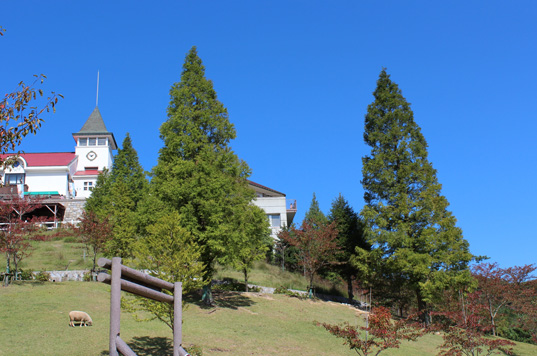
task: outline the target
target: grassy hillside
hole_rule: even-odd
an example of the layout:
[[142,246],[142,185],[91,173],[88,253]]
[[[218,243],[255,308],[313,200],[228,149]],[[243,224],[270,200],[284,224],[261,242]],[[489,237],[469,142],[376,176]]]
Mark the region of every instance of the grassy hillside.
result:
[[[183,338],[185,347],[194,344],[200,346],[204,355],[355,355],[338,339],[332,336],[322,328],[314,325],[314,321],[337,323],[346,321],[354,324],[363,322],[360,312],[347,306],[328,302],[301,300],[281,295],[244,294],[230,292],[216,295],[217,308],[204,308],[191,302],[184,314]],[[2,340],[0,355],[106,355],[108,346],[109,308],[109,286],[100,283],[78,282],[50,283],[24,282],[0,289],[0,333]],[[131,315],[123,313],[121,335],[139,355],[171,354],[171,331],[163,324],[156,321],[140,323],[134,321]],[[434,355],[441,340],[440,336],[429,335],[415,343],[405,343],[399,350],[387,351],[382,355]],[[69,310],[83,310],[88,312],[94,320],[94,327],[70,328],[67,323]],[[537,347],[520,343],[516,349],[517,355],[537,355]]]
[[[22,261],[21,268],[25,270],[37,271],[48,270],[75,270],[90,269],[92,266],[92,256],[85,253],[84,244],[77,242],[73,236],[56,238],[46,241],[37,241],[32,243],[32,253]],[[283,286],[289,289],[307,290],[308,281],[300,274],[283,271],[278,267],[262,262],[257,262],[249,277],[249,283],[270,287],[276,287]],[[339,288],[330,282],[318,280],[316,284],[317,291],[325,293],[346,295],[344,288]],[[215,279],[232,278],[242,282],[243,274],[232,269],[224,268],[219,268]],[[0,271],[4,271],[6,263],[4,255],[0,259]]]
[[[68,237],[56,238],[46,241],[36,241],[32,242],[31,255],[24,258],[21,263],[20,267],[25,270],[39,271],[44,270],[79,270],[92,268],[92,258],[88,254],[84,259],[84,244],[77,242],[73,235]],[[0,259],[0,270],[5,270],[6,262],[4,254]]]

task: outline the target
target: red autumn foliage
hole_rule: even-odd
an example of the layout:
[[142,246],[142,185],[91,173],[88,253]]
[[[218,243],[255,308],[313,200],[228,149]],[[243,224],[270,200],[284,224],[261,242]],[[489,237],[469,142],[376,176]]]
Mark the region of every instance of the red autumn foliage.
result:
[[358,327],[352,326],[347,323],[340,326],[323,323],[322,326],[336,337],[343,338],[348,346],[358,354],[363,356],[378,355],[383,351],[390,348],[399,348],[401,341],[406,340],[416,341],[416,339],[424,334],[417,324],[413,322],[409,319],[405,320],[392,320],[389,309],[382,307],[375,307],[370,314],[367,327]]
[[519,325],[530,323],[537,317],[537,310],[535,290],[527,282],[535,277],[531,275],[537,268],[533,265],[517,266],[504,269],[499,267],[497,263],[481,263],[472,268],[473,276],[478,280],[478,298],[475,299],[487,312],[492,334],[496,336],[496,330],[497,326],[496,319],[503,311],[510,311],[520,315]]
[[107,218],[100,219],[94,212],[84,212],[81,220],[77,228],[75,229],[75,233],[80,236],[82,240],[87,246],[92,248],[93,256],[93,263],[92,272],[95,272],[96,268],[96,258],[97,254],[103,251],[107,242],[112,238],[112,225]]
[[297,229],[293,227],[289,230],[282,230],[278,237],[298,249],[299,265],[304,268],[305,274],[309,281],[309,285],[310,291],[313,287],[313,281],[314,277],[323,267],[337,263],[337,257],[341,252],[337,242],[338,231],[335,222],[328,224],[315,224],[304,221],[300,229]]
[[513,350],[509,347],[515,343],[503,339],[486,337],[485,334],[493,328],[488,321],[488,312],[486,307],[478,301],[482,298],[480,290],[466,295],[460,291],[457,299],[452,295],[446,294],[444,300],[445,311],[434,313],[439,321],[433,328],[433,330],[442,330],[444,343],[438,347],[441,349],[439,356],[466,356],[491,355],[497,352],[501,352],[505,354],[511,355]]
[[32,217],[30,216],[33,211],[41,207],[41,199],[28,197],[22,198],[17,195],[13,195],[9,200],[0,201],[0,252],[4,253],[6,257],[6,273],[17,273],[19,270],[19,263],[31,253],[31,241],[45,240],[47,238],[41,232],[41,227],[49,220],[45,217]]

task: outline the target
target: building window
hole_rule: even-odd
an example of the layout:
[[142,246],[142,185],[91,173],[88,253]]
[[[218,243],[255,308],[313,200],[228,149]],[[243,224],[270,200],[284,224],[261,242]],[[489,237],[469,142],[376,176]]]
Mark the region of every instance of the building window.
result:
[[92,191],[93,189],[93,182],[89,181],[91,182],[84,182],[84,191],[89,191],[87,190]]
[[79,146],[87,146],[87,138],[79,138]]
[[101,146],[105,146],[106,144],[106,138],[104,137],[100,137],[96,140],[98,140],[98,145]]
[[16,185],[21,183],[24,184],[25,182],[25,174],[10,174],[6,173],[5,176],[5,184],[8,185]]
[[269,222],[271,227],[281,227],[281,219],[280,214],[268,214]]
[[91,146],[96,146],[96,140],[97,140],[94,136],[94,138],[89,137],[91,138],[88,138],[88,145]]

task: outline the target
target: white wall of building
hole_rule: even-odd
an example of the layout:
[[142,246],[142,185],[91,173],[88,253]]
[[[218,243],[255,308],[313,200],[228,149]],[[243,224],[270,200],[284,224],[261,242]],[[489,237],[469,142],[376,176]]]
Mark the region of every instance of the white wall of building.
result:
[[93,176],[78,176],[73,179],[74,183],[74,187],[76,194],[76,198],[88,198],[91,194],[93,187],[95,187],[96,182],[96,178]]
[[[111,168],[113,160],[112,152],[108,143],[105,145],[84,146],[80,146],[80,138],[78,138],[78,143],[76,147],[75,152],[78,157],[78,164],[77,171],[84,171],[88,167],[96,167],[96,169],[100,171],[104,168]],[[82,139],[88,139],[86,136]]]
[[[269,218],[269,220],[271,223],[271,235],[273,238],[277,238],[277,234],[281,231],[281,227],[288,225],[287,218],[286,201],[286,197],[257,197],[252,201],[255,205],[263,209]],[[272,218],[273,215],[279,216],[279,225],[274,222],[278,220]]]
[[[66,197],[69,196],[68,187],[68,172],[66,167],[51,167],[51,170],[34,170],[26,169],[26,175],[25,182],[28,187],[29,192],[58,191],[59,194]],[[63,168],[63,172],[60,170]]]

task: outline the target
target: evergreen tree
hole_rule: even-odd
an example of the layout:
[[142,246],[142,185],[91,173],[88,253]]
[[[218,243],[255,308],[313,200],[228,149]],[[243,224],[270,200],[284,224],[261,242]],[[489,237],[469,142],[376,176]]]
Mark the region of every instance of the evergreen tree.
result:
[[383,68],[377,82],[377,87],[373,94],[375,99],[373,103],[369,105],[365,119],[364,141],[371,149],[371,154],[363,158],[363,181],[365,205],[362,214],[370,229],[370,241],[382,257],[383,275],[401,282],[399,287],[407,288],[415,293],[419,310],[426,311],[427,305],[438,292],[455,285],[468,283],[470,279],[468,264],[473,258],[469,251],[469,243],[463,238],[461,229],[456,226],[456,219],[448,209],[448,201],[441,193],[441,185],[437,182],[436,171],[427,158],[427,143],[418,125],[414,122],[413,113],[398,87]]
[[122,144],[122,148],[120,148],[115,156],[110,177],[111,182],[114,183],[121,180],[127,187],[129,191],[128,194],[134,204],[133,211],[135,209],[139,202],[147,193],[148,183],[145,172],[139,163],[138,155],[135,149],[133,147],[129,132],[126,136]]
[[93,188],[91,196],[87,199],[84,207],[86,212],[90,213],[90,212],[101,218],[107,217],[109,215],[110,199],[109,201],[110,193],[110,188],[111,184],[110,175],[110,171],[104,167],[104,170],[98,175],[96,183],[94,188]]
[[109,240],[106,246],[107,255],[111,257],[120,257],[124,258],[132,256],[133,245],[139,235],[137,231],[137,215],[135,209],[135,204],[133,200],[130,188],[124,180],[118,180],[112,184],[112,188],[110,192],[109,200],[111,203],[108,216],[112,225],[112,239]]
[[160,130],[164,146],[159,152],[158,164],[153,168],[151,183],[155,195],[171,209],[180,213],[182,223],[199,245],[203,248],[201,257],[206,269],[205,277],[208,282],[212,278],[216,261],[230,265],[236,256],[232,255],[241,241],[249,237],[244,234],[248,229],[240,229],[241,220],[254,196],[254,191],[249,188],[247,181],[250,171],[246,163],[239,159],[228,145],[236,135],[234,127],[229,121],[227,110],[217,98],[212,82],[205,78],[205,70],[194,46],[186,56],[180,82],[175,83],[170,90],[170,101],[167,121],[162,124]]
[[351,303],[354,296],[353,295],[353,282],[359,271],[355,268],[351,262],[351,258],[355,255],[357,247],[369,251],[371,247],[366,240],[363,229],[362,222],[352,208],[345,199],[341,193],[332,203],[330,213],[328,217],[329,222],[336,222],[338,231],[338,243],[342,252],[339,258],[338,272],[347,283],[348,287],[348,298]]
[[127,133],[122,145],[114,159],[112,169],[109,173],[106,169],[98,176],[96,185],[86,203],[86,211],[95,213],[101,219],[108,218],[112,227],[112,238],[107,244],[106,249],[109,256],[128,257],[132,256],[132,245],[140,234],[142,227],[137,215],[138,204],[148,193],[148,184],[144,171],[139,163],[137,152],[133,147],[129,133]]
[[317,227],[321,225],[326,224],[328,220],[324,213],[320,209],[318,201],[317,201],[315,193],[313,193],[313,197],[309,208],[305,215],[304,220],[313,227]]

